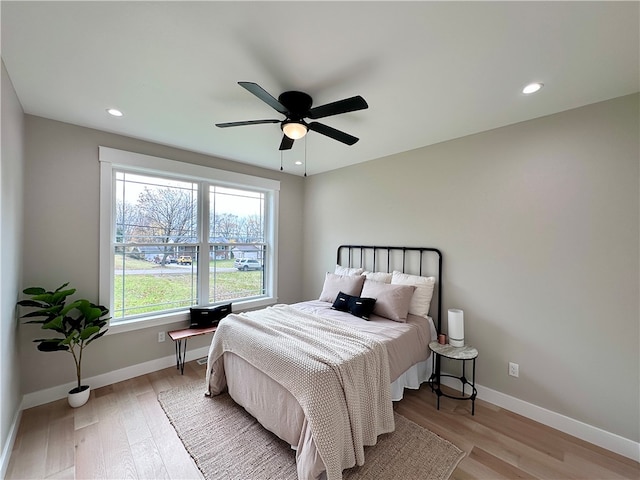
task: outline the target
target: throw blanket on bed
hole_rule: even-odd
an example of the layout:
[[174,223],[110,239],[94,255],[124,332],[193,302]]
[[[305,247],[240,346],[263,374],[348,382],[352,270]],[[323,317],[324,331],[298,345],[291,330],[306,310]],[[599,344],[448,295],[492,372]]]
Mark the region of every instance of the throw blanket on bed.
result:
[[305,414],[318,451],[324,462],[329,480],[342,479],[342,469],[364,464],[364,445],[375,445],[378,435],[394,430],[393,410],[391,402],[389,369],[386,346],[336,321],[305,313],[285,305],[277,305],[266,309],[242,314],[231,314],[221,321],[215,334],[209,352],[207,375],[207,388],[213,396],[222,392],[213,390],[212,383],[223,387],[227,384],[219,381],[225,374],[221,357],[224,352],[232,352],[262,371],[290,391],[300,404]]

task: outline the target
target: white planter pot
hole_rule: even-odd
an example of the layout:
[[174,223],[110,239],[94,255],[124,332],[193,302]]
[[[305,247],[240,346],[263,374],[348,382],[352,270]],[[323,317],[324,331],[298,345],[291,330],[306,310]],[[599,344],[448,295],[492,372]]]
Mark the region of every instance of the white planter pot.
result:
[[90,395],[90,386],[86,385],[81,386],[81,391],[73,394],[73,390],[69,391],[68,396],[68,402],[71,407],[76,408],[80,407],[87,403],[89,399]]

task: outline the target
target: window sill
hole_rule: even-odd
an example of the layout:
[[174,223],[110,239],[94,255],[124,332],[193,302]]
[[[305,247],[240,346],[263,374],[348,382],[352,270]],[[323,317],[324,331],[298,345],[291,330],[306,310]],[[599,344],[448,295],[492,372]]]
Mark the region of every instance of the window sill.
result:
[[[154,328],[165,325],[189,321],[189,311],[181,311],[167,314],[163,314],[137,319],[112,323],[108,327],[108,331],[105,335],[110,335],[151,328]],[[273,298],[262,298],[258,299],[233,303],[233,313],[239,313],[243,311],[260,308],[275,304],[278,300]]]

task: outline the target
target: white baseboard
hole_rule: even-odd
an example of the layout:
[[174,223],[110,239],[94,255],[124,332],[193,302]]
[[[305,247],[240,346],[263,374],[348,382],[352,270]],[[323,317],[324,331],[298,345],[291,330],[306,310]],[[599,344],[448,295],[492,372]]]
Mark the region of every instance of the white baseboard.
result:
[[[168,356],[135,365],[92,377],[83,379],[83,384],[88,384],[94,389],[109,385],[176,365],[176,359],[175,355]],[[69,391],[76,386],[75,382],[71,382],[66,384],[34,392],[24,395],[22,400],[21,409],[26,409],[61,399],[66,398]],[[187,351],[186,356],[186,362],[208,355],[209,346]]]
[[[640,463],[640,443],[631,440],[563,415],[480,385],[476,384],[478,398],[548,426],[636,461]],[[442,383],[455,389],[460,389],[460,382],[456,378],[442,377]]]
[[0,459],[0,478],[5,479],[7,471],[11,455],[16,438],[22,414],[22,410],[19,408],[15,415],[9,431],[6,441],[4,445]]

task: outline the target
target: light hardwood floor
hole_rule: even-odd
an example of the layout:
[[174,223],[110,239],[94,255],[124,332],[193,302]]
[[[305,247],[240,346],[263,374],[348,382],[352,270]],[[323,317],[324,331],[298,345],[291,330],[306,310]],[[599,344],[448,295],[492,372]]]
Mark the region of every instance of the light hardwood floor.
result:
[[[24,411],[7,473],[7,479],[92,479],[97,478],[120,479],[196,479],[202,476],[181,443],[157,401],[157,393],[193,381],[204,381],[205,367],[189,361],[182,377],[173,367],[92,391],[90,402],[79,409],[70,409],[65,399]],[[482,401],[476,401],[476,415],[471,417],[469,403],[442,398],[440,412],[435,409],[436,398],[426,384],[420,390],[408,392],[403,400],[395,405],[397,412],[449,440],[467,453],[452,475],[451,480],[487,479],[640,479],[640,467],[638,463]]]

